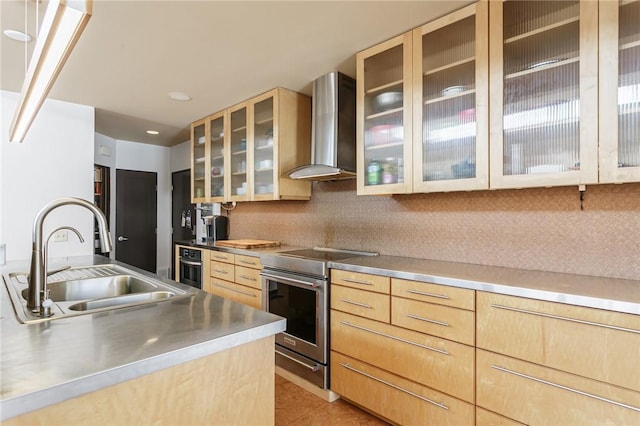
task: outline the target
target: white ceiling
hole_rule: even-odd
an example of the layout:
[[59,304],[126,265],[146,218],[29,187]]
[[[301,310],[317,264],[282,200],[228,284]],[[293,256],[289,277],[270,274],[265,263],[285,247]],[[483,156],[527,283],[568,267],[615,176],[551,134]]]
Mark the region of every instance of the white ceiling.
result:
[[[328,72],[338,70],[355,77],[355,53],[464,6],[473,1],[252,1],[128,1],[94,0],[92,17],[51,92],[49,98],[94,106],[96,110],[96,131],[116,139],[171,146],[188,140],[191,122],[278,86],[310,94],[312,80]],[[1,60],[0,89],[19,92],[24,78],[25,44],[0,36]],[[0,0],[1,29],[24,30],[26,9],[28,34],[35,35],[36,0]],[[181,91],[192,95],[192,101],[180,102],[169,99],[167,92]],[[39,0],[39,13],[43,15],[47,1]],[[158,136],[146,135],[148,128],[160,131]],[[28,57],[34,44],[28,43]]]

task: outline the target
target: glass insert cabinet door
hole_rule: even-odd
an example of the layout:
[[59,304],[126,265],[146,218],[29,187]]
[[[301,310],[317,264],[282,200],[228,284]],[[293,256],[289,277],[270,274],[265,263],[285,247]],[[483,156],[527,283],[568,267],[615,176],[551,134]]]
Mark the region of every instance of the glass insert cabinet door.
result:
[[598,76],[598,3],[594,1],[524,1],[490,1],[490,21],[491,107],[491,171],[490,175],[491,187],[498,188],[564,185],[594,183],[598,182],[598,111],[597,98]]
[[210,202],[224,202],[225,167],[224,154],[225,148],[224,144],[225,128],[225,114],[222,112],[209,118],[210,138],[210,146],[209,150],[210,164]]
[[191,184],[191,198],[193,202],[205,202],[207,193],[206,182],[208,175],[206,171],[208,159],[206,155],[209,144],[207,141],[207,134],[206,121],[202,120],[192,124],[191,129]]
[[230,109],[229,115],[230,129],[229,141],[230,157],[229,163],[230,171],[230,195],[229,199],[232,201],[245,201],[249,199],[248,196],[249,191],[247,143],[248,133],[248,112],[247,105],[244,104]]
[[357,54],[357,119],[358,125],[357,138],[358,154],[357,194],[387,194],[411,192],[411,157],[412,131],[411,122],[412,104],[411,81],[412,39],[410,32]]
[[627,182],[640,180],[640,0],[623,0],[621,1],[603,1],[599,3],[600,27],[600,78],[599,82],[600,94],[600,182]]
[[254,199],[273,199],[274,186],[277,182],[276,172],[277,166],[275,163],[276,158],[274,155],[274,131],[277,130],[274,126],[275,110],[274,106],[275,100],[274,98],[275,94],[267,94],[264,99],[258,99],[252,104],[253,112],[252,145],[253,183]]
[[413,84],[416,101],[414,105],[414,191],[426,192],[443,190],[488,189],[488,38],[488,2],[481,1],[438,20],[429,23],[415,30],[413,42],[414,59]]

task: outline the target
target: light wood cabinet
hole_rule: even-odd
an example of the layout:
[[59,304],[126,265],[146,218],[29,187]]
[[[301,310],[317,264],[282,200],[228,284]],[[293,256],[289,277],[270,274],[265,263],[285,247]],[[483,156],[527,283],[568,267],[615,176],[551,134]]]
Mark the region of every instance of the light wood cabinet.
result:
[[640,354],[640,316],[602,310],[482,292],[477,292],[477,347],[482,348],[539,364],[635,390],[640,392],[640,370],[637,365]]
[[600,119],[599,152],[600,174],[599,178],[601,182],[640,182],[640,0],[623,1],[599,1],[600,38],[599,82]]
[[390,283],[391,281],[389,277],[380,276],[369,274],[348,271],[333,269],[331,271],[331,283],[349,287],[358,288],[374,292],[388,294],[390,293]]
[[490,105],[491,125],[490,132],[491,150],[491,188],[506,188],[598,183],[598,54],[598,3],[594,1],[501,1],[490,3],[490,64],[492,100]]
[[474,404],[467,403],[409,380],[336,352],[332,352],[331,360],[332,388],[337,393],[362,406],[370,409],[374,406],[377,414],[397,424],[412,425],[420,424],[457,426],[474,424]]
[[258,201],[269,200],[309,200],[311,195],[311,187],[309,182],[293,180],[283,177],[286,171],[310,162],[311,104],[309,97],[283,88],[277,88],[193,123],[192,127],[192,201],[198,202]]
[[529,425],[565,424],[570,425],[601,425],[605,424],[632,425],[640,424],[640,393],[631,390],[534,364],[479,349],[477,353],[477,405]]
[[331,308],[339,311],[352,313],[367,318],[388,323],[390,322],[390,307],[388,295],[375,293],[366,291],[337,285],[333,285],[331,289]]
[[476,407],[476,426],[522,426],[522,423],[520,423],[479,407]]
[[212,250],[210,256],[210,276],[208,285],[206,291],[234,301],[248,305],[258,309],[262,309],[262,292],[260,274],[262,267],[259,257],[240,255]]
[[392,278],[392,295],[405,298],[468,310],[475,310],[475,291],[467,289],[453,287],[424,282]]

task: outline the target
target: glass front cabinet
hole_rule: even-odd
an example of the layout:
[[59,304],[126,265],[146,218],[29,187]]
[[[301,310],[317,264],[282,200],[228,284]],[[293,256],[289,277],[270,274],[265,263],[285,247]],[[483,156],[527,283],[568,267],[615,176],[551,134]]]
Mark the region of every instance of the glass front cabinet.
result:
[[600,108],[600,182],[640,182],[640,0],[630,0],[612,1],[600,1],[599,7],[600,31],[600,61],[599,92]]
[[379,45],[358,53],[356,58],[357,70],[357,186],[358,195],[405,193],[412,192],[412,89],[411,84],[412,38],[411,33],[407,33]]
[[279,200],[309,200],[311,195],[311,182],[290,180],[286,175],[287,171],[310,162],[311,114],[311,99],[307,96],[281,88],[277,88],[196,122],[192,123],[192,202],[215,202]]
[[488,13],[488,3],[482,1],[418,28],[413,33],[413,89],[414,97],[413,116],[414,134],[413,171],[413,188],[415,192],[482,189],[489,189],[488,168]]
[[490,85],[491,89],[490,110],[491,119],[490,128],[490,179],[492,188],[507,188],[598,183],[598,3],[594,1],[490,1]]

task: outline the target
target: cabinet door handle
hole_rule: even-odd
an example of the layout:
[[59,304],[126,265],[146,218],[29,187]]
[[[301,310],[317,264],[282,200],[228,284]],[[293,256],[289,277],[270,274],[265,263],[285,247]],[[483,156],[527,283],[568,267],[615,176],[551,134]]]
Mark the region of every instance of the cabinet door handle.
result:
[[248,296],[253,297],[257,297],[256,294],[240,290],[226,286],[216,283],[214,285],[221,288],[238,293]]
[[350,283],[352,283],[366,285],[372,286],[373,284],[373,282],[369,281],[358,280],[354,279],[344,278],[343,281]]
[[255,277],[245,276],[246,275],[242,275],[238,277],[241,278],[251,281],[257,281]]
[[416,315],[412,314],[408,314],[406,315],[409,319],[410,318],[430,323],[447,327],[449,327],[449,324],[445,322],[434,320],[433,320]]
[[410,293],[425,296],[438,298],[443,299],[450,299],[450,297],[446,295],[437,294],[418,290],[410,289],[409,289],[405,292]]
[[605,324],[572,318],[555,315],[534,311],[497,304],[491,304],[491,307],[515,312],[533,315],[572,322],[582,324],[594,326],[637,334],[640,334],[640,330],[633,329]]
[[349,300],[347,299],[341,298],[340,301],[346,303],[369,309],[372,309],[372,306],[367,304]]
[[412,396],[443,409],[448,410],[448,408],[445,404],[440,402],[436,402],[415,393],[383,380],[353,367],[347,363],[338,363],[343,367],[356,373],[362,375],[378,382]]
[[348,326],[364,331],[384,337],[405,343],[428,350],[436,352],[445,355],[450,355],[450,353],[443,349],[434,348],[404,339],[370,329],[369,329],[343,320],[339,322],[344,325]]
[[493,369],[520,377],[561,389],[584,396],[625,408],[638,412],[640,412],[640,408],[625,404],[582,391],[551,382],[532,376],[528,375],[502,367],[501,366],[491,365]]

